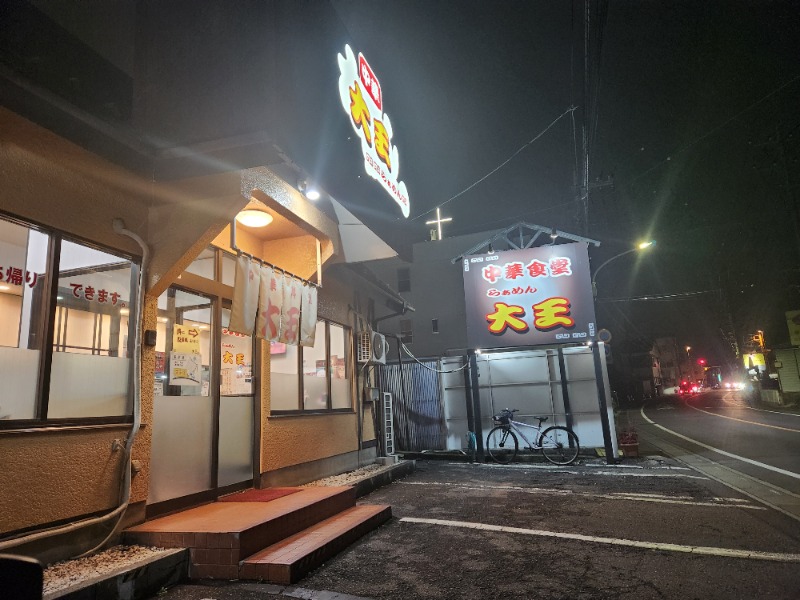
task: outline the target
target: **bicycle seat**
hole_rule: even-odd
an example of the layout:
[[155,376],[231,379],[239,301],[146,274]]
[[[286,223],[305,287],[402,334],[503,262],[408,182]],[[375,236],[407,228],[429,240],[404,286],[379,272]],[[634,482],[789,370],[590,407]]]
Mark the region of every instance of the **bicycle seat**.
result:
[[548,416],[537,416],[533,418],[535,418],[538,419],[540,423],[546,422],[549,418]]

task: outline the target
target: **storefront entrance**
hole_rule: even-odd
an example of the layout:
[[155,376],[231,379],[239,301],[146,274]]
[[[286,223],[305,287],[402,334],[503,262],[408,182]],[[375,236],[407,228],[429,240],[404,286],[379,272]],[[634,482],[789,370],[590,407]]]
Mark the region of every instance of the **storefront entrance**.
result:
[[172,287],[159,298],[152,433],[152,452],[147,513],[149,517],[216,499],[219,495],[251,486],[254,478],[255,419],[256,409],[253,370],[256,359],[252,337],[227,331],[231,306],[223,294],[227,287],[186,272],[181,279],[192,285],[192,289]]

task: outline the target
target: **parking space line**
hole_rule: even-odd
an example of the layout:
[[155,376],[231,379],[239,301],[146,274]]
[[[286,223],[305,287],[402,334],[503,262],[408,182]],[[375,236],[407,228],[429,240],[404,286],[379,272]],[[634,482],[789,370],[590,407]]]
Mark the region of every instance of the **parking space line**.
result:
[[708,478],[702,476],[679,473],[658,473],[636,472],[601,471],[591,471],[590,475],[616,476],[621,477],[641,477],[664,478],[675,478],[698,479],[704,480]]
[[738,508],[754,510],[767,510],[763,507],[749,504],[747,500],[728,498],[715,498],[711,501],[698,501],[685,496],[670,497],[665,495],[629,493],[624,492],[598,493],[552,488],[545,488],[499,485],[476,485],[448,482],[424,482],[399,480],[396,484],[403,485],[456,487],[461,489],[494,492],[500,490],[512,491],[530,494],[570,495],[591,498],[645,502],[721,508]]
[[659,551],[677,552],[710,556],[716,556],[728,558],[738,558],[779,562],[800,562],[800,554],[780,553],[701,546],[697,546],[630,540],[622,538],[613,538],[512,527],[469,522],[426,518],[402,517],[399,521],[405,523],[424,524],[505,533],[554,538],[647,549]]

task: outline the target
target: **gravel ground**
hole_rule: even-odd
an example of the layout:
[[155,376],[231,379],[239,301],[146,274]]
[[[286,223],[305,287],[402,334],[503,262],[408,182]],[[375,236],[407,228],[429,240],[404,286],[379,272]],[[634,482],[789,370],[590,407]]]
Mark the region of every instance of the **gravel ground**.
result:
[[60,562],[48,566],[44,572],[44,581],[43,594],[47,595],[98,578],[104,578],[127,569],[142,562],[168,553],[173,551],[161,548],[149,547],[135,545],[129,546],[119,545],[88,557]]
[[[153,547],[119,545],[85,558],[64,561],[50,565],[44,570],[44,596],[95,579],[105,577],[131,568],[148,559],[157,557],[172,550]],[[299,487],[326,486],[343,486],[353,484],[360,480],[390,469],[390,466],[373,464],[348,472],[307,483]]]

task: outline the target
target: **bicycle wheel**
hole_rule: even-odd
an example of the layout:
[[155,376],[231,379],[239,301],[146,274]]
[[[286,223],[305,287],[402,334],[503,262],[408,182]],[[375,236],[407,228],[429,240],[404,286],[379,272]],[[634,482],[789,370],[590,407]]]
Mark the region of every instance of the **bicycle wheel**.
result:
[[579,452],[579,443],[578,438],[574,432],[562,426],[554,426],[545,430],[542,434],[539,441],[539,445],[544,456],[549,462],[558,465],[568,465],[575,461]]
[[510,429],[500,426],[492,429],[487,436],[486,449],[489,455],[494,461],[502,464],[506,464],[513,461],[518,451],[518,441],[516,436]]

